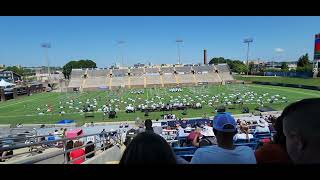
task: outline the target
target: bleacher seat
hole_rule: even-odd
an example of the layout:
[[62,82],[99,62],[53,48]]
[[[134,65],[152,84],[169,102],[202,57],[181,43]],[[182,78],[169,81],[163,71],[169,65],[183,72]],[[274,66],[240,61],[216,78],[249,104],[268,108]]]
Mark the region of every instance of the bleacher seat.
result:
[[168,73],[174,73],[174,71],[173,67],[162,67],[161,70],[161,72],[165,74]]
[[123,77],[128,75],[128,69],[113,69],[112,72],[112,76],[115,77]]
[[186,74],[190,74],[191,72],[191,67],[189,66],[185,66],[181,67],[175,67],[175,71],[179,74],[180,73]]
[[256,150],[258,146],[258,142],[251,142],[249,143],[234,143],[234,146],[247,146],[253,149],[254,150]]
[[193,146],[191,147],[172,147],[174,152],[175,152],[176,155],[193,155],[197,149],[198,148]]
[[267,133],[254,133],[253,136],[257,139],[267,139],[265,138],[271,139],[272,137],[271,133],[269,132],[265,132]]

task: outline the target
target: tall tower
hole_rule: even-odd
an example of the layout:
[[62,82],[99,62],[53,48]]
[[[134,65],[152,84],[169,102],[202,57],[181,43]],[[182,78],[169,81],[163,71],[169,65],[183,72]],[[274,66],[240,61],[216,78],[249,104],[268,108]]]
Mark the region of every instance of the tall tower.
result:
[[204,65],[208,64],[207,63],[207,52],[205,48],[204,50]]

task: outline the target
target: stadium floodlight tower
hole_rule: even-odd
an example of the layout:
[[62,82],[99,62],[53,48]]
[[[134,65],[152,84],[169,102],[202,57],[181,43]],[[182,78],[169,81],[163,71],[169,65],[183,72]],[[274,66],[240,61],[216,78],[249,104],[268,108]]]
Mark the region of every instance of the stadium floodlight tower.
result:
[[[253,39],[251,38],[245,38],[247,39],[243,39],[245,40],[242,42],[247,43],[247,47],[246,62],[248,68],[249,66],[249,61],[248,63],[249,59],[249,55],[250,43],[254,42],[253,41]],[[247,70],[247,74],[248,76],[248,72]]]
[[51,44],[47,42],[46,43],[42,43],[41,46],[41,47],[45,49],[45,57],[47,65],[48,73],[48,81],[50,77],[50,71],[49,62],[48,53],[48,49],[51,48]]
[[125,41],[119,40],[121,41],[117,41],[117,44],[119,48],[121,59],[121,66],[125,66],[124,65],[123,59],[124,61],[123,53],[123,49],[121,48],[125,43]]
[[177,48],[178,60],[180,66],[181,64],[181,55],[180,48],[180,44],[184,42],[183,40],[179,39],[178,38],[175,42],[177,43]]

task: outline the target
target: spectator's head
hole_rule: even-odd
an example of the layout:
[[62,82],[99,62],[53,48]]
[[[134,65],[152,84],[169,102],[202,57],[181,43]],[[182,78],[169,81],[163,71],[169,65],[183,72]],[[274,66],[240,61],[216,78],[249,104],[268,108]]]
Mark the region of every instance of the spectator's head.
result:
[[237,125],[235,119],[230,115],[226,113],[218,113],[214,118],[213,123],[214,133],[217,139],[217,142],[219,146],[223,146],[227,144],[228,145],[233,144],[233,136],[237,133],[237,129],[236,127]]
[[151,119],[147,119],[146,121],[145,119],[145,125],[146,129],[152,128],[152,123]]
[[248,133],[249,132],[249,128],[246,123],[247,122],[242,121],[240,124],[240,132],[243,133]]
[[86,145],[89,145],[85,147],[86,154],[87,153],[94,151],[95,145],[92,141],[88,141]]
[[278,117],[274,123],[274,129],[276,132],[273,137],[273,140],[275,144],[280,144],[285,150],[286,148],[286,138],[283,132],[283,116],[279,116],[281,117]]
[[283,121],[283,131],[286,138],[286,145],[288,153],[290,157],[294,163],[304,164],[309,163],[320,163],[320,158],[319,154],[320,148],[320,120],[319,116],[320,98],[313,98],[311,99],[305,99],[294,103],[286,107],[282,113]]
[[66,149],[72,149],[74,146],[74,142],[71,140],[69,140],[66,145]]
[[79,141],[76,141],[74,144],[74,148],[79,147],[83,145],[83,143]]
[[142,132],[137,135],[129,144],[125,150],[122,157],[120,161],[120,164],[126,164],[124,165],[133,164],[174,164],[176,163],[176,159],[174,153],[169,145],[164,138],[154,133],[148,133]]
[[56,132],[58,132],[57,128],[55,131]]

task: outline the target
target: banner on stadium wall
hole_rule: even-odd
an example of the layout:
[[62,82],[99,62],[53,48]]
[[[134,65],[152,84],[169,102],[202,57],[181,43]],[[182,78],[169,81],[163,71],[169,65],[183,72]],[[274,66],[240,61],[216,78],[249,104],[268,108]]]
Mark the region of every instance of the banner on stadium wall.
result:
[[292,77],[298,77],[303,78],[312,77],[313,73],[311,72],[265,72],[265,76],[277,76]]
[[315,43],[314,56],[315,61],[316,60],[320,60],[320,34],[316,34],[315,37]]

